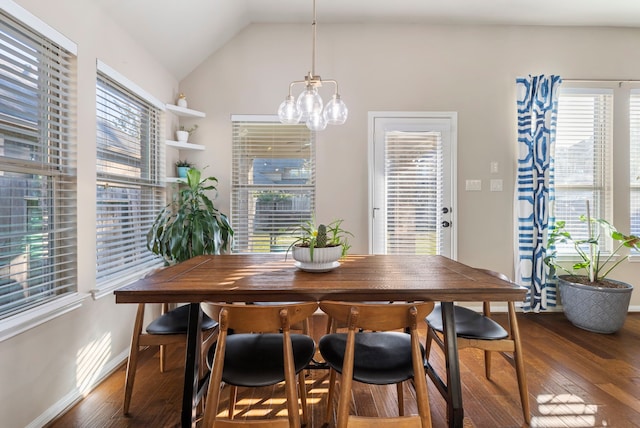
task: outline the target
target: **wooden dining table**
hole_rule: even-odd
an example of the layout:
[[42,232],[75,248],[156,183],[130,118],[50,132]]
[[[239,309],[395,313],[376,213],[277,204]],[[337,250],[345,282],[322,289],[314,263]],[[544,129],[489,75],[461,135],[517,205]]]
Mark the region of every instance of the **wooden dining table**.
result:
[[448,339],[456,337],[453,302],[514,301],[523,300],[526,289],[497,278],[479,270],[443,256],[421,255],[350,255],[343,258],[337,268],[327,272],[308,272],[297,268],[294,261],[281,253],[269,254],[240,254],[200,256],[166,268],[115,291],[116,303],[190,303],[181,422],[183,427],[195,427],[197,405],[203,393],[199,376],[200,343],[197,339],[202,317],[200,303],[206,301],[244,302],[311,301],[333,300],[350,301],[441,301],[446,349],[446,379],[442,379],[429,368],[428,373],[446,400],[449,427],[462,427],[464,417],[458,356],[457,341]]

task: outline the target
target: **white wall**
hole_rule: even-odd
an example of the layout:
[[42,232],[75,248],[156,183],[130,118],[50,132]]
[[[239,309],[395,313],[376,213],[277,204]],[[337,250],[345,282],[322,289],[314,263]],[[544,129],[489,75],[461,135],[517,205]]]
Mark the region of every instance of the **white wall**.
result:
[[[354,233],[352,253],[367,252],[368,181],[367,158],[368,142],[367,117],[368,111],[458,111],[457,193],[458,259],[463,262],[513,274],[513,234],[512,213],[516,158],[516,122],[515,77],[531,74],[558,74],[566,78],[619,79],[640,79],[640,57],[633,54],[640,36],[640,29],[408,25],[329,25],[319,24],[316,70],[322,77],[338,79],[342,97],[349,107],[349,119],[345,125],[329,127],[317,136],[317,217],[320,222],[343,217],[345,227]],[[193,141],[207,146],[205,155],[199,154],[197,161],[220,180],[218,204],[228,213],[231,172],[231,114],[274,114],[287,93],[289,81],[302,79],[311,66],[310,29],[308,25],[264,25],[250,26],[204,62],[179,85],[188,98],[190,106],[207,112],[207,119],[199,120],[200,128]],[[619,278],[640,286],[638,276],[640,266],[635,262],[616,271]],[[465,179],[482,179],[482,192],[465,192]],[[503,178],[504,192],[489,192],[490,178]],[[499,174],[490,174],[490,161],[499,162]],[[640,306],[640,294],[636,293],[631,304]]]
[[88,294],[95,284],[95,151],[96,129],[95,112],[96,58],[104,62],[160,100],[171,102],[177,93],[178,82],[132,39],[89,2],[73,0],[56,0],[55,5],[48,1],[34,0],[17,0],[18,4],[78,45],[78,82],[77,117],[79,208],[78,216],[79,294],[86,296],[80,308],[0,343],[0,413],[3,427],[12,428],[41,425],[63,409],[59,408],[86,393],[89,385],[123,359],[128,350],[136,305],[116,305],[112,294],[94,301]]

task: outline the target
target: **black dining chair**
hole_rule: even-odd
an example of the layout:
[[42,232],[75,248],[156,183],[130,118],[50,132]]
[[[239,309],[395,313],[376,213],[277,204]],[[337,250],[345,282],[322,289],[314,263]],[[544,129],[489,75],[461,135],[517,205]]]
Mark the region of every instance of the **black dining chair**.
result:
[[[256,420],[234,420],[237,387],[261,387],[285,382],[288,419],[277,418],[268,419],[267,426],[281,426],[300,427],[300,407],[302,408],[302,423],[308,423],[305,380],[303,371],[313,358],[315,351],[315,343],[309,335],[291,333],[291,326],[307,319],[316,311],[318,306],[316,302],[301,302],[263,305],[210,303],[203,304],[204,311],[213,318],[218,319],[220,331],[217,342],[210,348],[207,360],[211,370],[203,427],[208,428],[233,425],[260,424],[264,422]],[[229,419],[217,418],[221,387],[223,383],[230,386]],[[300,393],[300,406],[296,389],[296,382]]]
[[[166,346],[173,344],[185,344],[187,339],[189,312],[189,305],[183,305],[169,311],[169,304],[162,304],[162,314],[151,322],[143,331],[146,304],[139,304],[135,320],[126,371],[124,400],[123,405],[123,414],[129,413],[140,350],[146,347],[153,346],[159,346],[160,372],[164,372],[166,364]],[[215,341],[218,323],[204,314],[199,340],[203,342],[202,349],[206,350]],[[204,350],[201,357],[204,364]]]
[[[331,419],[336,373],[341,373],[337,418],[337,428],[382,426],[397,427],[415,427],[422,428],[431,427],[431,417],[426,382],[424,350],[419,340],[417,326],[433,308],[433,302],[378,304],[326,301],[322,301],[319,306],[330,318],[347,326],[347,333],[332,333],[324,335],[319,342],[319,350],[330,368],[330,374],[326,421]],[[387,385],[396,384],[398,393],[398,417],[368,417],[349,415],[352,385],[353,381],[376,385]],[[415,388],[419,415],[405,416],[403,402],[403,383],[411,379]]]
[[[508,325],[506,329],[500,324],[491,318],[490,302],[486,301],[483,304],[483,314],[462,306],[454,305],[454,311],[455,325],[458,349],[471,348],[484,350],[485,374],[487,379],[491,380],[491,357],[493,352],[497,352],[508,360],[515,368],[524,419],[526,423],[530,424],[530,409],[526,376],[520,336],[515,309],[514,301],[507,302],[508,308]],[[442,313],[440,305],[436,305],[434,311],[426,317],[427,326],[426,353],[428,359],[434,341],[445,353],[447,349],[444,345]],[[510,281],[507,275],[489,270],[477,269],[485,273],[505,281]]]

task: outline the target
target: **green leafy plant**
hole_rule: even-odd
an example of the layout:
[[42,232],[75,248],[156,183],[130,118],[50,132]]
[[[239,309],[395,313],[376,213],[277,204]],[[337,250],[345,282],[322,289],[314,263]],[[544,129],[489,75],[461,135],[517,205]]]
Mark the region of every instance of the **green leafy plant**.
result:
[[212,201],[205,192],[217,190],[215,186],[218,180],[214,177],[201,178],[201,173],[198,169],[190,168],[187,173],[187,185],[176,194],[173,199],[157,216],[153,225],[147,234],[147,248],[155,254],[162,256],[167,264],[177,263],[191,258],[198,255],[211,254],[219,254],[228,249],[233,237],[234,232],[228,220],[227,216],[215,208]]
[[[587,281],[580,281],[576,278],[576,282],[600,286],[605,285],[607,276],[621,263],[628,258],[623,256],[618,259],[620,250],[624,248],[632,248],[637,249],[640,242],[640,237],[633,235],[626,235],[620,232],[606,220],[589,218],[582,214],[579,221],[589,224],[587,239],[575,239],[566,228],[566,221],[557,221],[554,227],[549,230],[548,245],[552,252],[543,260],[551,269],[551,275],[554,276],[558,271],[562,271],[574,277],[586,277]],[[567,244],[571,245],[580,259],[569,268],[558,262],[556,244]],[[603,231],[614,240],[615,248],[610,254],[603,255],[599,247],[599,242]],[[594,227],[597,232],[593,233]]]
[[348,236],[353,236],[352,233],[342,229],[341,225],[343,221],[341,218],[326,225],[320,224],[316,227],[314,222],[310,220],[299,226],[297,236],[292,244],[288,247],[287,255],[293,246],[306,247],[310,248],[310,257],[313,261],[313,252],[315,248],[321,248],[342,246],[342,256],[346,255],[351,246],[348,242]]
[[191,163],[186,159],[184,160],[178,160],[175,162],[175,166],[178,167],[188,167],[190,168],[194,165]]

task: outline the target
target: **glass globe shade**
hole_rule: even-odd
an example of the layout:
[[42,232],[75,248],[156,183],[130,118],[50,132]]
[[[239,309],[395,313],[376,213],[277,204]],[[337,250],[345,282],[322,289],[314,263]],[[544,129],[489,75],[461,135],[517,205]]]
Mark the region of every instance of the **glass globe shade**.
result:
[[328,124],[335,125],[340,125],[345,123],[348,115],[348,110],[345,103],[343,102],[338,94],[334,94],[333,98],[329,101],[325,107],[324,112],[324,117]]
[[301,120],[305,121],[312,115],[317,114],[321,114],[323,106],[323,102],[322,99],[318,93],[317,89],[311,86],[307,86],[305,90],[299,96],[297,100],[297,108],[301,113]]
[[325,119],[323,114],[317,113],[319,114],[314,114],[309,117],[306,122],[306,126],[313,131],[321,131],[327,128],[327,122]]
[[301,113],[297,107],[296,103],[293,96],[289,95],[280,105],[278,111],[278,115],[281,123],[286,124],[295,124],[299,123],[301,117]]

